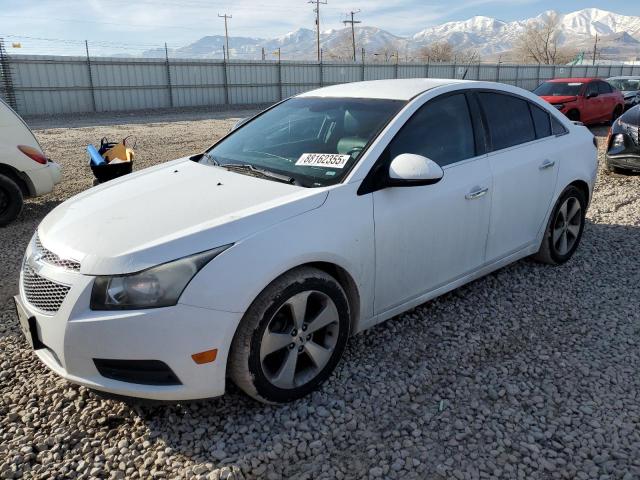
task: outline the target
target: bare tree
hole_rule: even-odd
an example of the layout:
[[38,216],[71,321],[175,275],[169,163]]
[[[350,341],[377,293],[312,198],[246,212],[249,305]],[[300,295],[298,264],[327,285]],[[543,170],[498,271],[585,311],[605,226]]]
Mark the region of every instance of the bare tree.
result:
[[523,33],[516,40],[513,55],[517,60],[549,65],[566,63],[576,56],[576,51],[569,48],[560,46],[559,41],[559,33],[560,33],[558,16],[548,16],[543,23],[533,23],[527,26]]
[[329,45],[325,45],[324,50],[324,58],[331,60],[338,60],[343,61],[348,60],[352,60],[353,54],[351,31],[350,29],[343,29],[334,41]]
[[448,42],[437,42],[421,48],[417,54],[417,58],[426,62],[452,62],[464,64],[476,63],[480,61],[480,56],[477,50],[471,49],[458,49]]
[[437,62],[449,62],[454,60],[454,50],[453,45],[447,42],[437,42],[421,48],[417,56],[424,61]]

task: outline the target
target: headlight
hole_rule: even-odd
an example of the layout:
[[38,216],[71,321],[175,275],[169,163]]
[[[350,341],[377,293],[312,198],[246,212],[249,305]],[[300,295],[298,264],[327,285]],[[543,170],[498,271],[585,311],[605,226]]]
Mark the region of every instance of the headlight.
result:
[[617,148],[624,147],[625,145],[624,139],[624,135],[622,134],[617,134],[613,136],[612,143],[612,148]]
[[198,271],[210,261],[229,247],[229,244],[221,247],[153,267],[143,271],[132,274],[113,276],[96,276],[92,289],[90,305],[92,310],[114,310],[155,308],[175,305],[185,288]]

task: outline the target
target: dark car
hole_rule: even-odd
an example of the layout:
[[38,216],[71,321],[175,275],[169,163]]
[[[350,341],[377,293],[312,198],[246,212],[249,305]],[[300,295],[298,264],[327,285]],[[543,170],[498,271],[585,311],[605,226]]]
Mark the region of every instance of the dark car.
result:
[[606,81],[613,87],[619,90],[623,95],[625,103],[625,108],[632,108],[633,106],[640,105],[640,76],[619,76],[608,78]]
[[610,130],[607,140],[606,167],[609,171],[625,170],[634,171],[640,171],[640,106],[635,106],[629,110],[615,121]]

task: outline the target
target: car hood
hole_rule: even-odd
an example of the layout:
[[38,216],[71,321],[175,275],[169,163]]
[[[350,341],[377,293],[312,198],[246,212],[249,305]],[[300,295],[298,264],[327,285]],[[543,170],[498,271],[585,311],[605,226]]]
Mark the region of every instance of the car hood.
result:
[[578,98],[575,96],[542,96],[541,98],[548,102],[552,104],[556,104],[565,103],[571,102],[576,100]]
[[181,159],[125,176],[88,190],[64,202],[47,215],[38,228],[38,234],[43,245],[61,257],[77,260],[81,263],[81,273],[100,275],[136,272],[161,263],[238,241],[283,220],[321,206],[327,195],[327,189],[305,188],[231,172],[222,168],[203,165],[188,159]]
[[636,96],[640,92],[636,91],[621,91],[621,92],[625,98],[632,97]]

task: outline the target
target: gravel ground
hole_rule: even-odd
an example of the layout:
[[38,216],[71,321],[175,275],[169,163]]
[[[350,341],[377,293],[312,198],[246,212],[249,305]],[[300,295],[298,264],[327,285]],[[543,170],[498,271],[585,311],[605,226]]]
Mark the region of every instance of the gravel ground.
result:
[[[247,398],[231,385],[225,397],[208,401],[166,405],[131,404],[105,398],[86,389],[63,382],[38,363],[18,333],[10,296],[17,291],[17,274],[23,249],[39,220],[59,202],[91,186],[91,177],[84,162],[83,146],[104,136],[138,135],[137,168],[165,161],[202,148],[227,129],[238,112],[205,119],[144,124],[144,117],[129,125],[94,126],[96,119],[66,120],[72,128],[46,128],[47,121],[37,121],[37,135],[50,156],[62,161],[66,179],[51,195],[30,201],[17,222],[1,231],[0,293],[0,478],[292,478],[377,478],[464,479],[487,478],[548,479],[640,479],[640,375],[640,312],[640,269],[636,260],[640,247],[640,177],[600,174],[583,239],[575,257],[564,266],[553,268],[524,260],[428,303],[351,339],[340,367],[322,389],[306,399],[281,407],[261,405]],[[607,130],[599,127],[596,132],[601,138]]]

